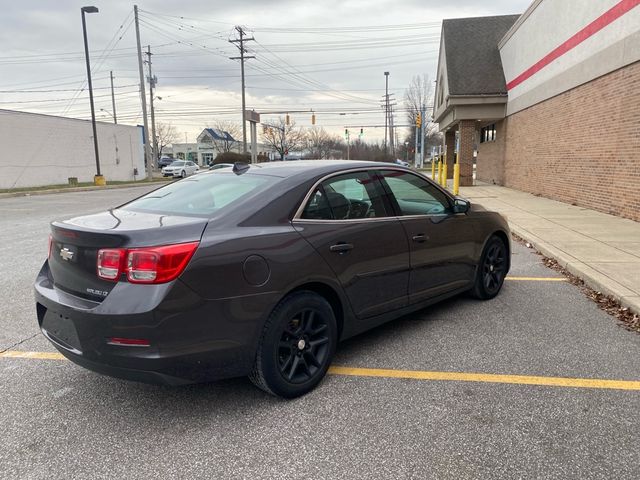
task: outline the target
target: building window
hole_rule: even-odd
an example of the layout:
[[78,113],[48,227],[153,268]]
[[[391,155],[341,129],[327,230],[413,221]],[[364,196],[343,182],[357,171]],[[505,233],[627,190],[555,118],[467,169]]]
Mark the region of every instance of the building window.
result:
[[492,124],[485,127],[481,128],[480,135],[480,143],[482,143],[491,142],[496,140],[496,128],[495,124]]

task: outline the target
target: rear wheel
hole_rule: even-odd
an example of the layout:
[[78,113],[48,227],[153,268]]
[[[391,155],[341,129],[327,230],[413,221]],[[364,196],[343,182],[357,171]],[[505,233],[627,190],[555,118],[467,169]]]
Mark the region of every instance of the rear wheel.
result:
[[265,325],[252,372],[249,377],[256,386],[271,394],[287,398],[292,398],[305,394],[314,388],[326,374],[335,351],[337,340],[337,331],[335,315],[329,303],[318,294],[308,291],[300,291],[287,296],[271,313]]
[[507,272],[508,262],[508,250],[503,240],[497,236],[493,235],[486,244],[480,262],[476,271],[476,276],[474,286],[471,292],[474,297],[480,299],[490,299],[495,297],[499,292],[502,287]]

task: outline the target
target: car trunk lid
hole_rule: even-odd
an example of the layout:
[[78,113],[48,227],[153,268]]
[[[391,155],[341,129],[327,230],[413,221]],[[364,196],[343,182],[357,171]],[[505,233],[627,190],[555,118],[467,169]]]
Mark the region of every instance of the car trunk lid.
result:
[[199,241],[208,222],[207,218],[172,215],[117,209],[93,215],[85,216],[51,224],[51,246],[49,258],[49,268],[53,283],[56,287],[74,295],[94,301],[102,301],[110,292],[117,282],[100,278],[97,273],[97,258],[99,249],[116,248],[131,248],[170,245],[181,243]]

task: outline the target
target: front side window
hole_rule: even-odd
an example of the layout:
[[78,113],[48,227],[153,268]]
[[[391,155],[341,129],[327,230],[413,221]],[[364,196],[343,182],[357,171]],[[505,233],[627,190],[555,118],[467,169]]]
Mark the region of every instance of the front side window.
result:
[[410,215],[440,215],[448,213],[450,208],[449,200],[444,193],[424,179],[411,173],[390,170],[380,172],[380,176],[395,199],[400,211],[401,215],[405,216]]
[[388,216],[380,191],[367,172],[356,172],[332,177],[322,183],[311,196],[300,218],[307,219],[336,220],[346,220],[381,217]]

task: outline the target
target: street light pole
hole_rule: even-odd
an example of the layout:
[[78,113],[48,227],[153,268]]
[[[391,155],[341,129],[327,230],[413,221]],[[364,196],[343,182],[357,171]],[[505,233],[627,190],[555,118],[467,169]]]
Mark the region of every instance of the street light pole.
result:
[[98,13],[98,8],[94,6],[86,6],[81,8],[81,12],[83,32],[84,43],[86,64],[88,83],[90,101],[92,125],[94,146],[96,166],[96,175],[94,178],[94,183],[102,185],[104,184],[104,179],[101,174],[100,168],[97,133],[93,95],[91,74],[90,65],[88,44],[85,17],[85,13]]

